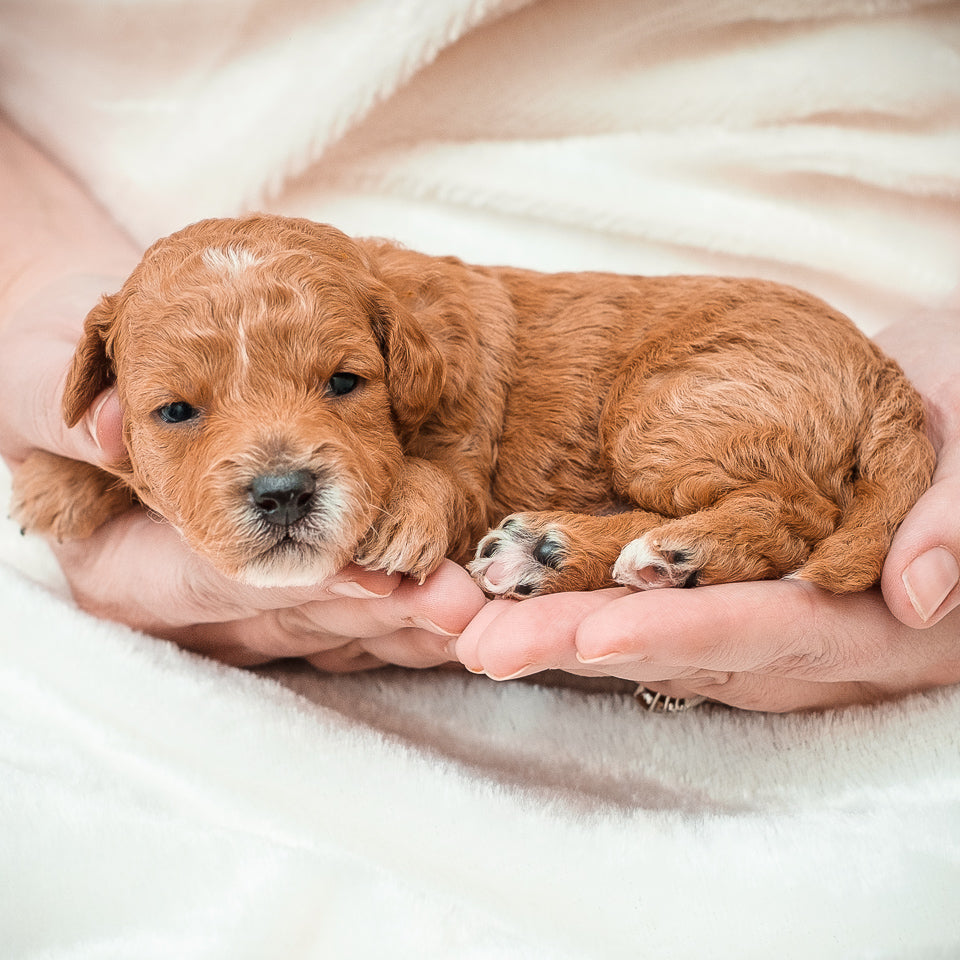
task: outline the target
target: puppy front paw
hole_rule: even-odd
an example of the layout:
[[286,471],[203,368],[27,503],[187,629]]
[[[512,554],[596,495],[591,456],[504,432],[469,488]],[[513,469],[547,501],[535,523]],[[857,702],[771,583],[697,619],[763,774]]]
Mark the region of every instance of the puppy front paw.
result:
[[567,539],[558,525],[539,521],[535,514],[515,514],[502,521],[499,527],[489,532],[478,544],[475,559],[468,564],[467,569],[482,589],[491,594],[519,599],[556,591],[560,573],[566,565],[569,547]]
[[88,537],[106,521],[130,508],[135,502],[132,492],[121,481],[92,465],[40,451],[30,455],[13,473],[10,515],[21,527],[23,531],[51,535],[61,541]]
[[380,569],[390,573],[398,572],[408,575],[422,583],[442,562],[447,555],[449,540],[446,528],[424,518],[389,516],[369,531],[358,549],[356,560],[358,564],[369,569]]

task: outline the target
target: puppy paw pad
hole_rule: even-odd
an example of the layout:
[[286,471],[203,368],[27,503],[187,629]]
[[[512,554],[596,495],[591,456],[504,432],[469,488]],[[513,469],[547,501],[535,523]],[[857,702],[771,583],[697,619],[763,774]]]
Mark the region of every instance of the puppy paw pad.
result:
[[626,544],[613,567],[612,578],[620,584],[640,590],[646,590],[667,587],[694,587],[699,583],[700,571],[692,550],[675,544],[668,544],[648,534]]

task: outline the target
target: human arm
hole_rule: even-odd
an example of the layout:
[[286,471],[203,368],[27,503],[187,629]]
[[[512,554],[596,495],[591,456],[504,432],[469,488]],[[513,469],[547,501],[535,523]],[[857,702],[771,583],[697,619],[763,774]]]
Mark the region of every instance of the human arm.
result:
[[[447,642],[482,604],[480,592],[460,568],[445,565],[419,591],[399,577],[349,566],[329,582],[313,588],[262,590],[226,580],[192,554],[169,525],[159,524],[138,509],[109,522],[87,540],[52,545],[79,604],[92,613],[125,623],[234,663],[254,663],[282,656],[302,655],[329,669],[356,669],[389,661],[421,667],[448,660]],[[13,469],[34,449],[41,449],[102,466],[122,456],[120,409],[112,390],[101,395],[75,429],[67,429],[59,412],[62,386],[86,313],[102,292],[117,289],[140,256],[138,248],[72,179],[16,131],[0,120],[0,205],[6,214],[0,224],[0,453]]]

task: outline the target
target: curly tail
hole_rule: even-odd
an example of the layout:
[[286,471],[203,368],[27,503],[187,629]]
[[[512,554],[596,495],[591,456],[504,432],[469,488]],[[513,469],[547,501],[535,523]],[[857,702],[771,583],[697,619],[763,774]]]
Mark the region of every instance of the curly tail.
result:
[[867,589],[877,581],[896,529],[931,482],[936,456],[924,430],[924,412],[921,400],[896,363],[888,361],[875,381],[872,414],[858,443],[856,472],[852,481],[852,497],[833,532],[816,546],[804,564],[790,578],[812,582],[837,594]]

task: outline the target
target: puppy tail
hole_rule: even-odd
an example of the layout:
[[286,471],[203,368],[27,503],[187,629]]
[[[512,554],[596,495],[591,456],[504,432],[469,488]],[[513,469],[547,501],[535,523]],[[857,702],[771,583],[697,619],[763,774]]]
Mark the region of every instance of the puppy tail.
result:
[[874,382],[868,402],[872,405],[872,413],[858,444],[856,465],[850,479],[852,496],[833,533],[816,546],[803,566],[789,577],[814,583],[834,593],[844,593],[865,590],[877,582],[894,534],[906,515],[931,482],[936,456],[924,430],[924,412],[921,400],[896,363],[888,361]]

